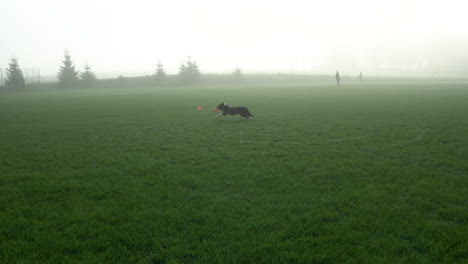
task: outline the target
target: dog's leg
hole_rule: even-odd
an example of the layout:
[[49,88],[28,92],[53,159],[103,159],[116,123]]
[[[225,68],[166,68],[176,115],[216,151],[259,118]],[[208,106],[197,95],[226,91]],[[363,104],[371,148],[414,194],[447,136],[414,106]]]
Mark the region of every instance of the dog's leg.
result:
[[247,113],[244,112],[240,114],[240,116],[248,119],[250,115]]
[[247,108],[245,112],[245,113],[249,118],[253,118],[253,116]]

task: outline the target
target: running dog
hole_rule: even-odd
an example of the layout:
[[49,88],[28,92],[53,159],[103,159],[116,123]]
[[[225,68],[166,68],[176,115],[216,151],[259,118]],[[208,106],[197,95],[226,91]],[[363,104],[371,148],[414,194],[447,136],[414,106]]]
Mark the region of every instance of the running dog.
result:
[[215,112],[219,111],[220,110],[224,112],[221,113],[223,116],[230,115],[237,115],[237,114],[248,119],[251,118],[253,118],[253,116],[246,107],[241,106],[239,107],[232,107],[226,104],[222,103],[219,105],[218,105],[214,111]]

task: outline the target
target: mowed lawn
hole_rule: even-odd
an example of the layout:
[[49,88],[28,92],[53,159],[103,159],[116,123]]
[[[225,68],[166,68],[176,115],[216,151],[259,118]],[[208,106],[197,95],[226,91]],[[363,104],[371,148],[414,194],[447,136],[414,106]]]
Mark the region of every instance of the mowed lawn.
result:
[[[137,87],[63,90],[55,89],[0,94],[0,263],[326,263],[466,263],[468,258],[468,87],[466,83],[408,81],[392,82],[353,83],[337,87],[331,84],[315,83],[219,85],[184,87]],[[229,104],[247,106],[255,117],[252,121],[236,117],[217,117],[213,110],[221,101]]]

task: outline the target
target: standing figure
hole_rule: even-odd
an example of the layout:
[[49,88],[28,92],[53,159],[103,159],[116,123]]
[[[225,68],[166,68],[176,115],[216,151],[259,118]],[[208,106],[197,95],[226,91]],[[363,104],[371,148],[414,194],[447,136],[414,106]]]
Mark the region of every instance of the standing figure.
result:
[[360,72],[359,77],[360,82],[362,82],[363,77],[362,72]]
[[338,71],[337,71],[335,76],[337,84],[337,86],[340,86],[340,76]]

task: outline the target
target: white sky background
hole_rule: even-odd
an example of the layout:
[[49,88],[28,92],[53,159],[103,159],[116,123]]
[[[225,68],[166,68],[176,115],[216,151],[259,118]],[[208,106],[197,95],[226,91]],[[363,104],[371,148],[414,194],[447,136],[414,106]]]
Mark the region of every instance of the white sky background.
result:
[[74,1],[62,0],[0,0],[0,67],[7,67],[9,58],[16,56],[22,67],[40,66],[42,75],[55,75],[61,63],[64,49],[69,50],[76,65],[80,70],[86,62],[98,73],[118,74],[153,73],[159,57],[168,73],[176,73],[180,63],[190,56],[197,61],[203,73],[231,72],[237,65],[245,72],[324,73],[337,70],[350,74],[361,71],[379,73],[398,67],[428,73],[435,71],[456,71],[461,67],[468,73],[468,1],[460,0],[303,0],[276,1],[258,0],[171,0],[163,1],[135,0],[131,1],[91,0]]

